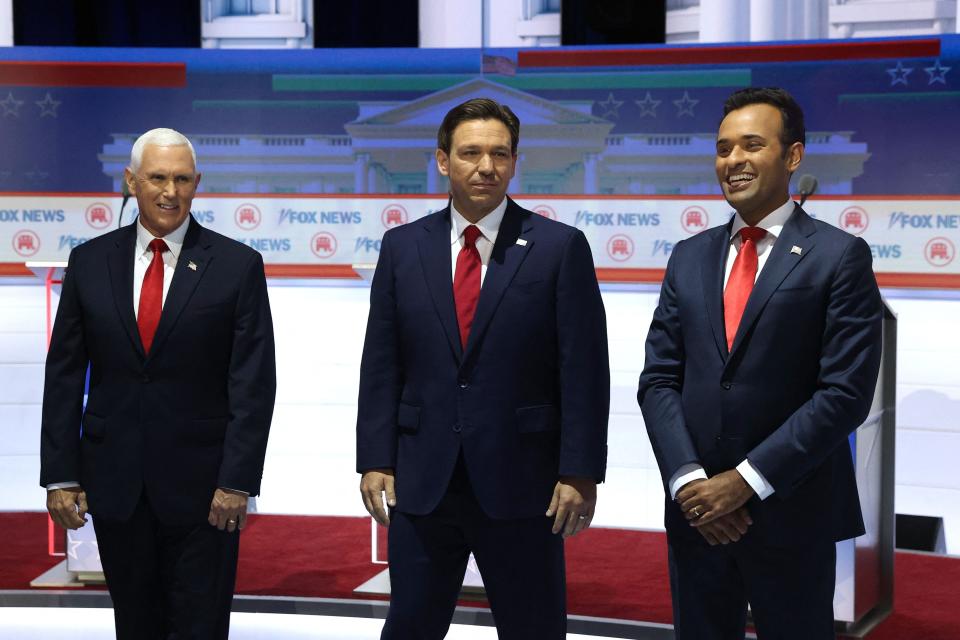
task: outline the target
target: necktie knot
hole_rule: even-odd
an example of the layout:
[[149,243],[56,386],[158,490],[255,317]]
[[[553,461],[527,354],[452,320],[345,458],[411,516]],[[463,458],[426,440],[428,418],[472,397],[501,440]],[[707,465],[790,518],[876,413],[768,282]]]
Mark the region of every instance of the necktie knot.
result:
[[465,228],[463,233],[465,246],[470,247],[474,246],[481,233],[480,229],[475,225],[470,225]]
[[148,244],[148,249],[155,254],[159,253],[161,254],[169,250],[169,248],[163,239],[154,239]]
[[745,242],[749,240],[755,243],[766,235],[766,230],[762,228],[749,226],[741,228],[740,233],[742,242]]

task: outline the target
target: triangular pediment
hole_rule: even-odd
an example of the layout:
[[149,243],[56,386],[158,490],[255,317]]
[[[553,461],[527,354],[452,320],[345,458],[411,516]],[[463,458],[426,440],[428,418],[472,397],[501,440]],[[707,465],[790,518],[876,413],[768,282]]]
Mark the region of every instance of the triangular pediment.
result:
[[508,106],[518,117],[522,127],[545,125],[549,126],[564,125],[611,124],[607,121],[532,94],[482,78],[477,78],[383,110],[348,124],[348,129],[360,126],[417,127],[437,127],[448,111],[469,99],[481,97],[489,98]]

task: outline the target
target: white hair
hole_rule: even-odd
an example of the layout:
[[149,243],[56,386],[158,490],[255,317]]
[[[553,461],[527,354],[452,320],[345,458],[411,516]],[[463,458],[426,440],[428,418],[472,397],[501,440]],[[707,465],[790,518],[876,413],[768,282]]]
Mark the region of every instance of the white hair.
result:
[[190,151],[195,167],[197,164],[196,153],[189,139],[180,133],[172,129],[166,128],[155,128],[141,135],[135,142],[131,151],[130,166],[131,172],[136,172],[140,167],[145,146],[152,145],[163,147],[186,146]]

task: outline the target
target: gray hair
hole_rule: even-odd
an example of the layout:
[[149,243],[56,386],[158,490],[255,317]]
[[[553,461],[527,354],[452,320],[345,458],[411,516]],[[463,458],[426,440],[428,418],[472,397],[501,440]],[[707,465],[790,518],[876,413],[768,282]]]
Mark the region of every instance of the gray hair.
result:
[[136,172],[140,167],[145,146],[152,145],[163,147],[185,146],[189,149],[195,166],[197,165],[196,153],[189,139],[180,133],[172,129],[166,128],[155,128],[141,135],[135,142],[131,150],[130,167],[131,171]]

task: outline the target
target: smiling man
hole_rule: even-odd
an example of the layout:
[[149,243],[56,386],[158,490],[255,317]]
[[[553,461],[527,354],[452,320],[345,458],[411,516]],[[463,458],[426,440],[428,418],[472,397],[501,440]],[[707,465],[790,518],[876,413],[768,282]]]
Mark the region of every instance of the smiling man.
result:
[[748,602],[760,638],[816,640],[833,638],[833,599],[835,580],[835,542],[864,533],[848,436],[868,416],[880,363],[881,302],[866,242],[809,216],[789,198],[789,181],[803,159],[805,131],[802,110],[788,93],[778,88],[749,88],[734,93],[725,104],[717,138],[715,168],[724,196],[736,213],[728,224],[705,231],[676,245],[669,262],[646,345],[646,365],[640,378],[638,398],[666,489],[665,515],[676,635],[680,640],[743,639]]
[[[247,497],[258,494],[276,387],[272,323],[261,256],[252,249],[200,226],[189,213],[201,177],[190,140],[170,129],[153,129],[136,140],[124,178],[139,207],[139,217],[135,223],[86,242],[71,251],[47,358],[42,421],[41,484],[48,489],[47,507],[53,520],[66,529],[80,528],[92,513],[104,573],[114,605],[117,638],[124,640],[188,638],[227,639],[240,532],[245,526]],[[86,379],[90,379],[87,405],[82,406]]]
[[501,640],[562,640],[566,627],[563,539],[588,528],[594,513],[597,483],[605,477],[609,379],[605,316],[589,247],[582,232],[523,209],[505,195],[516,166],[520,123],[510,109],[489,99],[472,99],[450,110],[438,131],[437,167],[450,181],[450,201],[446,209],[385,233],[371,291],[371,305],[361,366],[357,432],[357,462],[364,505],[377,521],[388,526],[391,604],[381,638],[400,640],[440,640],[449,628],[470,552],[474,552]]

